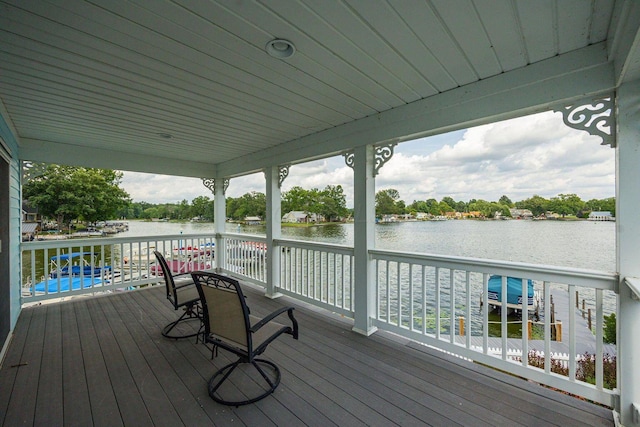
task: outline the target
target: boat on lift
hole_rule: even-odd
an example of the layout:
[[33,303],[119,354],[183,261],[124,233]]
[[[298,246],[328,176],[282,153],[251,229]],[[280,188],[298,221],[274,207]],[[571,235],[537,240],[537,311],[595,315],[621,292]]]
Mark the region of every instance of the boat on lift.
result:
[[[523,279],[515,277],[506,277],[507,290],[506,307],[510,310],[523,311],[523,306],[522,290],[523,288]],[[502,308],[502,282],[503,276],[497,275],[493,275],[489,277],[488,286],[488,293],[487,304],[492,308]],[[532,311],[536,310],[535,303],[535,294],[533,280],[526,279],[527,297],[527,310]]]

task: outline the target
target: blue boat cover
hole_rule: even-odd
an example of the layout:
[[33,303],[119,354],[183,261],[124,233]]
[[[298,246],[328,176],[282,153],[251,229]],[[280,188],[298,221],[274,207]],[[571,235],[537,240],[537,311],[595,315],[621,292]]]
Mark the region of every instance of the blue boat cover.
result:
[[[511,277],[507,277],[507,304],[521,304],[522,286],[522,278]],[[502,302],[502,276],[493,275],[489,278],[488,287],[488,299],[498,302]],[[534,289],[532,280],[528,279],[527,282],[528,304],[531,305],[533,304]]]
[[[91,287],[92,283],[91,278],[70,277],[66,276],[59,279],[50,279],[35,284],[33,288],[36,292],[44,293],[45,291],[49,293],[65,292],[69,291],[71,286],[72,291]],[[102,280],[94,278],[93,285],[100,284]]]

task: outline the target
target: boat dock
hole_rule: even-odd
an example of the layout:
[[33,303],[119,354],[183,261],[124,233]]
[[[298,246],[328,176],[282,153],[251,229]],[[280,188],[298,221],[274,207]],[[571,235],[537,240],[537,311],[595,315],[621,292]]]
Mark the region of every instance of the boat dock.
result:
[[[561,323],[565,331],[569,326],[569,316],[572,312],[575,316],[575,320],[576,354],[579,355],[587,353],[596,354],[596,335],[589,329],[587,319],[583,318],[582,311],[578,308],[569,306],[569,295],[565,292],[554,292],[553,289],[551,293],[554,306],[554,313],[556,322]],[[551,341],[551,353],[564,354],[568,355],[570,351],[568,339],[560,341]],[[510,354],[517,354],[522,351],[522,340],[518,338],[511,338],[507,339],[507,352]],[[490,353],[502,354],[502,339],[499,337],[488,337],[488,348]],[[544,340],[529,340],[527,344],[529,351],[535,351],[544,352],[545,346]],[[483,347],[483,336],[471,336],[471,345],[479,349]],[[616,355],[617,353],[616,345],[612,344],[604,344],[603,349],[605,354]],[[455,341],[464,345],[466,336],[457,336]]]

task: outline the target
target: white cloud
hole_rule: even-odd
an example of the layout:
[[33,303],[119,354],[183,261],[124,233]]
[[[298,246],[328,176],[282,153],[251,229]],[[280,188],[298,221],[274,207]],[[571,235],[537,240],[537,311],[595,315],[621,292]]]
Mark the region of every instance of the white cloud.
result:
[[[584,199],[612,197],[615,192],[615,169],[614,150],[607,146],[600,146],[601,139],[565,126],[559,113],[549,112],[403,143],[396,146],[394,156],[381,168],[376,180],[376,191],[394,187],[407,204],[415,200],[438,199],[447,196],[464,201],[472,199],[498,200],[503,193],[513,200],[521,200],[536,194],[548,198],[564,193],[574,193]],[[184,199],[189,201],[198,196],[214,197],[199,179],[124,172],[123,186],[135,200],[153,203],[178,202]],[[346,165],[342,156],[292,166],[282,188],[285,192],[296,186],[322,189],[327,185],[343,185],[349,207],[353,205],[353,170]],[[232,179],[227,193],[228,197],[238,197],[250,191],[265,192],[264,174],[256,174]]]

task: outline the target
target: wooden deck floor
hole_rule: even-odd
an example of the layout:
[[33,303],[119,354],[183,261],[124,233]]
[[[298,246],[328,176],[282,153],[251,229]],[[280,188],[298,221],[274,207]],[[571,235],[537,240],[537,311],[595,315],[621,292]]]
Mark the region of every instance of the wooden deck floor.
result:
[[[296,310],[301,332],[299,342],[286,335],[270,345],[264,356],[281,366],[282,382],[274,394],[257,403],[239,408],[220,406],[207,397],[207,381],[216,369],[229,361],[224,351],[211,361],[208,349],[190,339],[177,341],[162,338],[160,328],[177,316],[164,298],[163,287],[39,306],[23,310],[0,372],[0,424],[7,426],[25,425],[44,426],[114,426],[118,425],[199,426],[215,425],[282,426],[434,425],[501,426],[505,425],[613,426],[611,411],[475,364],[462,361],[381,333],[367,338],[351,332],[349,323],[303,307]],[[256,291],[247,288],[248,301],[254,315],[263,315],[288,301],[266,299]]]

